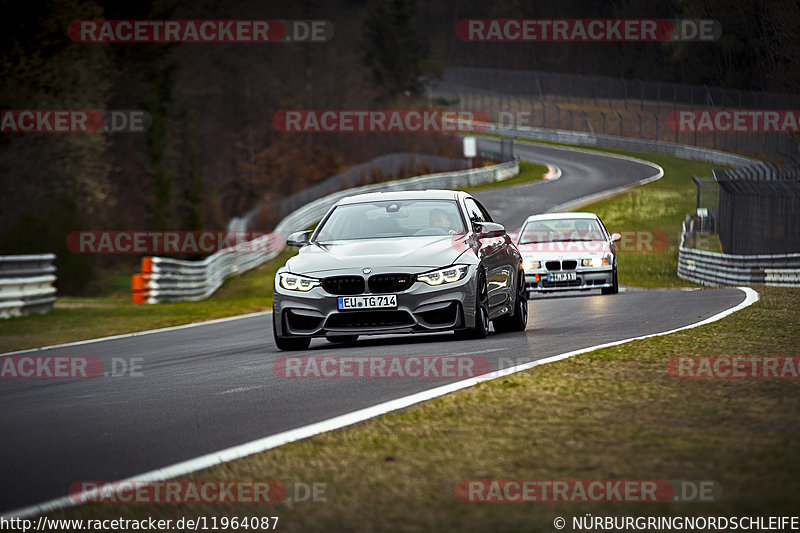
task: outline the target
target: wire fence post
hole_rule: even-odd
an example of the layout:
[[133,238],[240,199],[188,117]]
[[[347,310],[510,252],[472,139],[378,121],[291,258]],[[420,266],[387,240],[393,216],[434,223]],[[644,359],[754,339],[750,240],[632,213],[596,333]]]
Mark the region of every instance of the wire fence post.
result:
[[655,140],[658,141],[659,139],[659,118],[658,114],[654,114],[655,122]]
[[644,111],[644,81],[640,81],[640,111]]
[[661,84],[657,82],[656,87],[656,91],[657,109],[657,113],[660,113],[661,101],[661,97],[660,92]]
[[624,94],[624,109],[627,110],[628,108],[628,87],[627,83],[623,78]]
[[675,83],[672,83],[673,91],[673,112],[677,112],[677,88]]
[[542,127],[546,129],[547,120],[547,116],[546,105],[544,101],[541,102],[542,108]]

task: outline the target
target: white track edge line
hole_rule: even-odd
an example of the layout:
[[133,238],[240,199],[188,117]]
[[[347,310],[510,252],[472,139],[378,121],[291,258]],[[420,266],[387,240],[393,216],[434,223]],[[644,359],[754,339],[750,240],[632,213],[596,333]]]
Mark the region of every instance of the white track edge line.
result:
[[[383,414],[436,398],[480,383],[585,353],[652,337],[662,336],[715,322],[751,305],[759,300],[759,293],[749,287],[736,287],[745,293],[745,299],[737,305],[698,322],[667,331],[615,341],[560,354],[529,362],[407,396],[334,417],[330,419],[248,442],[128,478],[120,481],[157,481],[184,475],[271,449],[292,442],[359,423]],[[79,495],[61,497],[0,515],[0,517],[28,517],[80,504],[72,499],[90,495],[89,490]]]
[[3,353],[0,353],[0,357],[65,347],[81,345],[111,340],[159,333],[201,326],[211,325],[230,321],[272,314],[271,310],[215,319],[155,329],[114,335],[64,343]]
[[[560,167],[551,164],[547,164],[548,172],[543,176],[543,181],[554,181],[558,179],[562,176],[562,171]],[[545,176],[553,176],[551,177],[544,177]]]

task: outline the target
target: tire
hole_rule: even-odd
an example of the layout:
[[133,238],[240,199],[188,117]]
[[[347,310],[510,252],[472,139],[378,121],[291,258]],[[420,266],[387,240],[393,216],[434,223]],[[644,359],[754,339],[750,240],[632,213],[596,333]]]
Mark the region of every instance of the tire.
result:
[[360,335],[331,335],[325,337],[329,342],[339,344],[350,344],[356,342]]
[[618,294],[619,290],[617,272],[616,266],[613,271],[612,282],[612,287],[602,288],[601,290],[602,294],[607,295]]
[[527,326],[528,316],[528,311],[527,290],[524,272],[520,271],[517,283],[517,296],[515,300],[513,311],[508,315],[494,320],[495,331],[500,332],[520,332],[525,330]]
[[456,331],[456,337],[460,339],[482,339],[487,337],[489,332],[489,328],[488,289],[485,275],[483,271],[479,269],[476,290],[476,308],[475,327]]
[[295,351],[306,350],[310,347],[311,337],[284,337],[278,336],[274,324],[273,325],[273,335],[276,346],[283,351]]

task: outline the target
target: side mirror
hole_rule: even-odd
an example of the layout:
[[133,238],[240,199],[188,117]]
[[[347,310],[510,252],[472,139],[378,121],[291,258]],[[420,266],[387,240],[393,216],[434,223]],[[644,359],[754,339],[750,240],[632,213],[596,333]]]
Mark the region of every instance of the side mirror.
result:
[[506,231],[503,225],[491,222],[477,222],[473,224],[475,231],[479,233],[479,237],[493,238],[497,237],[501,237],[505,235]]
[[620,233],[613,233],[611,236],[611,240],[612,242],[616,242],[621,241],[622,237]]
[[287,246],[301,247],[307,245],[309,242],[309,238],[312,231],[304,231],[300,232],[296,232],[289,235],[286,242]]

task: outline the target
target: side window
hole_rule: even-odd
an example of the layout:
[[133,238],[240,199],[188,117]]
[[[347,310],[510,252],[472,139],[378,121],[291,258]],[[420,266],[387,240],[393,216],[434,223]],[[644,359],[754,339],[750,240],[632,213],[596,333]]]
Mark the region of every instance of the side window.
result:
[[475,203],[478,207],[483,215],[486,222],[493,222],[492,218],[488,212],[484,207],[484,206],[475,200],[474,201]]
[[597,219],[601,228],[601,230],[603,234],[607,240],[610,239],[610,234],[607,230],[607,229],[601,219],[598,217]]
[[467,215],[472,223],[479,222],[488,222],[492,220],[485,211],[476,201],[471,198],[465,199],[465,204],[467,211]]

